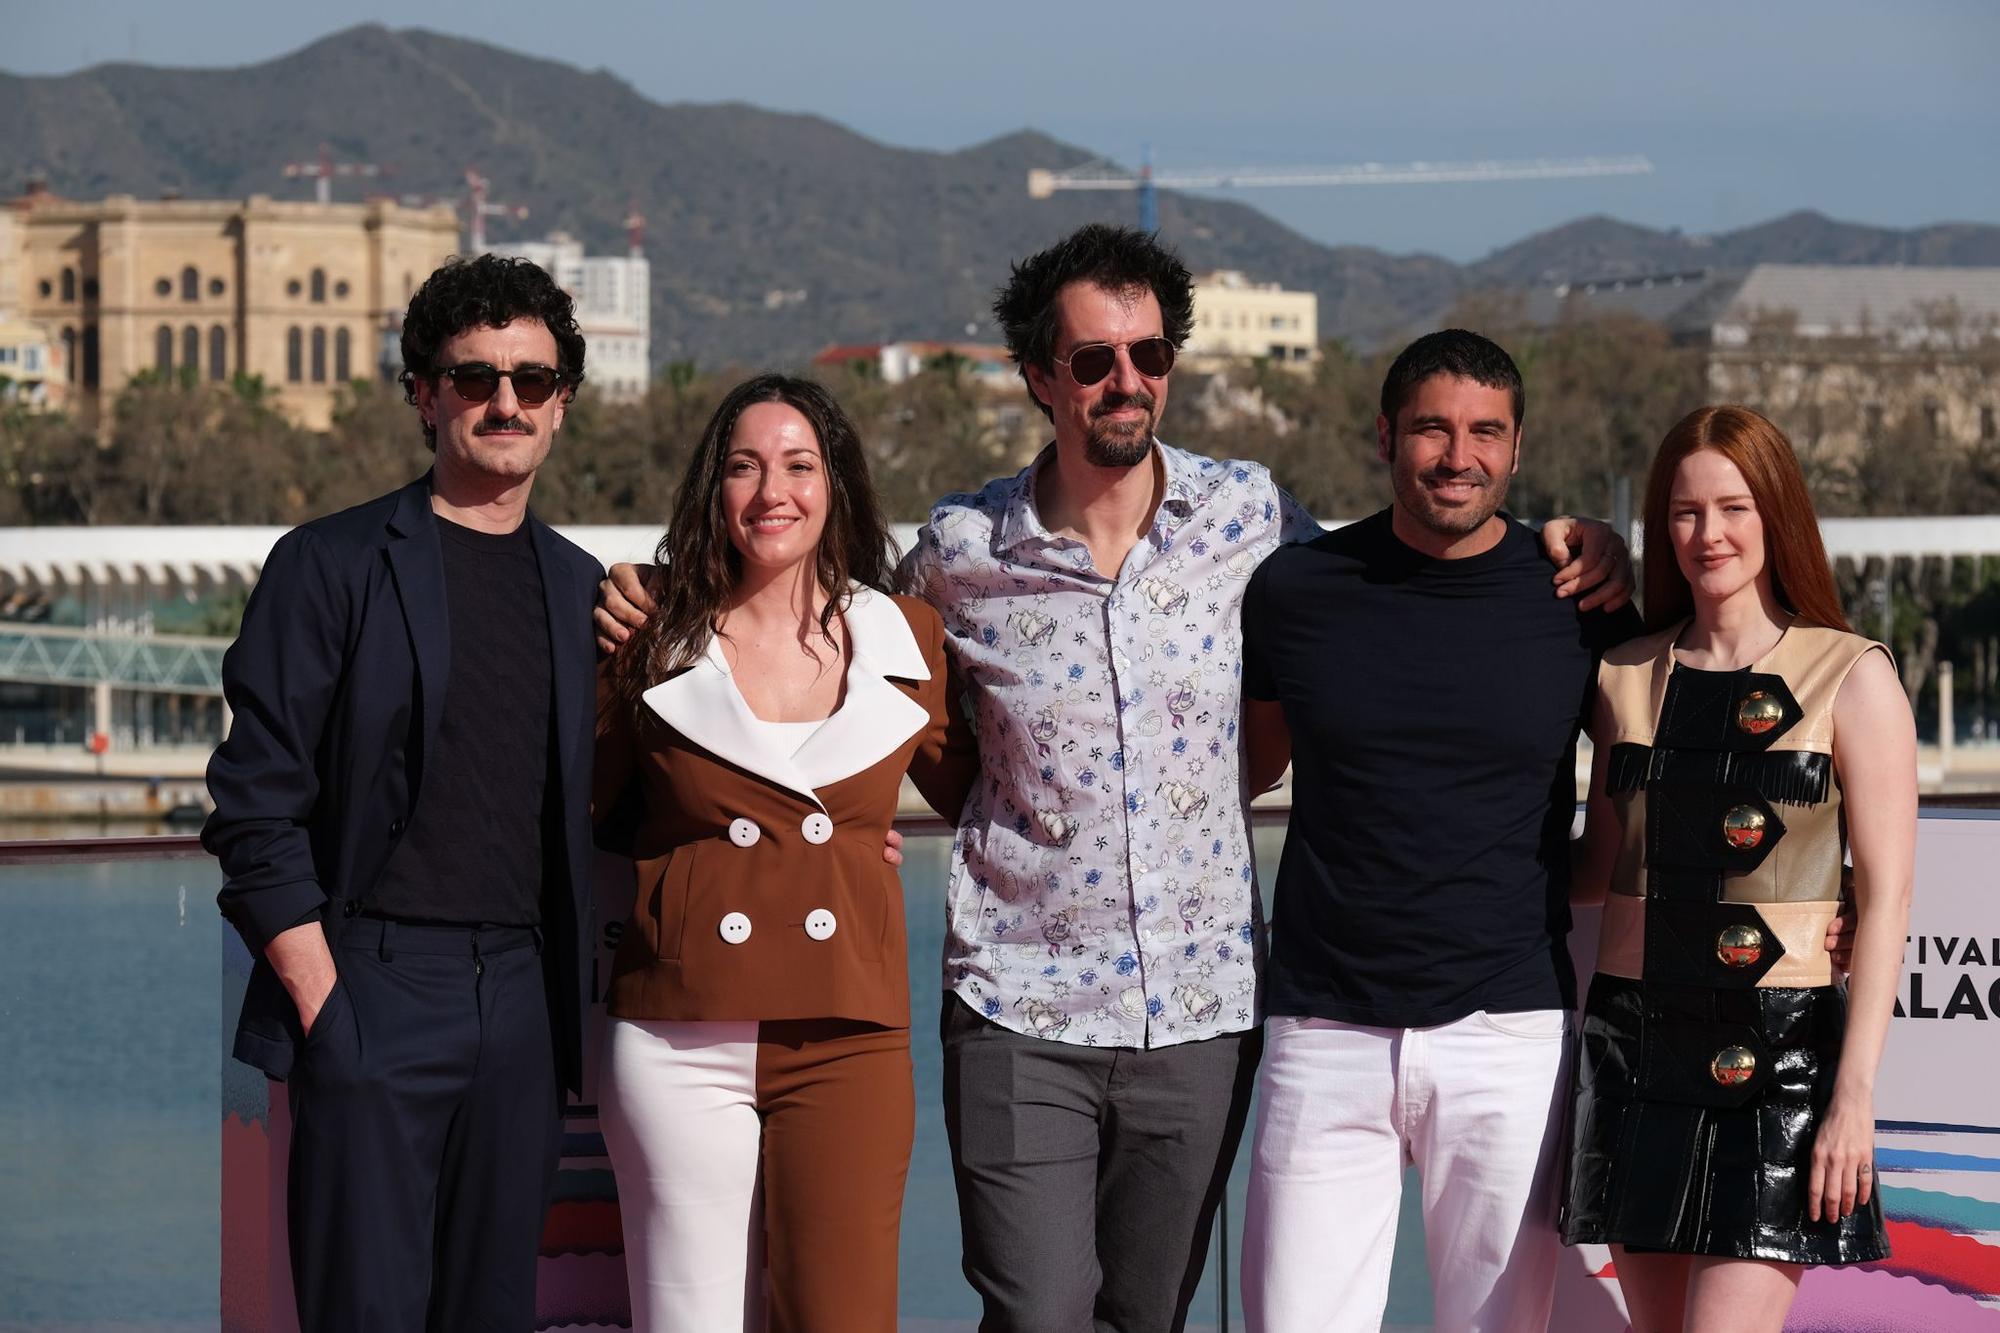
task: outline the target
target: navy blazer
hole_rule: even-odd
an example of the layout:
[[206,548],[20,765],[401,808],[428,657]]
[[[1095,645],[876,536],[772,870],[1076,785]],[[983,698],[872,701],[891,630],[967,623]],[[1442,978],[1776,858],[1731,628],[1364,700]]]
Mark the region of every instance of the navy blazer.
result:
[[[235,1039],[235,1057],[285,1079],[303,1036],[295,1006],[262,953],[270,938],[318,913],[333,947],[349,914],[376,883],[416,806],[442,712],[451,659],[444,568],[428,475],[398,491],[296,528],[274,545],[244,612],[240,634],[223,659],[224,693],[234,721],[207,768],[214,808],[201,837],[225,872],[218,904],[256,957]],[[602,570],[595,559],[529,515],[548,608],[560,829],[545,837],[544,933],[559,1080],[580,1093],[582,1020],[590,974],[590,798],[594,723],[594,643],[590,614]]]

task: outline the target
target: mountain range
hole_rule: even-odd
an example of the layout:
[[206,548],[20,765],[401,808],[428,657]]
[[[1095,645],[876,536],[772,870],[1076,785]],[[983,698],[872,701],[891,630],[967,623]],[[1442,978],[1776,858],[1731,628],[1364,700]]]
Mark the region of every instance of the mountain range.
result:
[[[39,174],[58,195],[90,199],[104,194],[309,197],[308,183],[284,180],[279,169],[327,143],[337,159],[385,163],[393,174],[368,188],[435,198],[457,197],[470,164],[493,181],[495,198],[530,208],[527,221],[490,224],[490,239],[529,239],[560,227],[598,251],[623,251],[625,215],[634,207],[647,218],[655,360],[795,364],[826,343],[992,335],[988,305],[1007,264],[1090,219],[1128,220],[1131,195],[1067,193],[1036,201],[1024,189],[1028,170],[1076,165],[1096,156],[1028,129],[951,153],[887,146],[818,116],[770,111],[746,104],[655,103],[619,78],[433,32],[368,25],[344,30],[271,62],[222,70],[107,64],[59,77],[0,76],[9,132],[0,138],[0,194]],[[2000,265],[2000,227],[1965,223],[1899,230],[1853,225],[1803,211],[1734,232],[1694,237],[1592,216],[1534,235],[1471,264],[1311,241],[1242,202],[1162,192],[1160,228],[1196,272],[1223,267],[1319,294],[1321,334],[1370,343],[1426,326],[1468,290],[1782,262]],[[359,187],[341,181],[335,198],[359,198]]]

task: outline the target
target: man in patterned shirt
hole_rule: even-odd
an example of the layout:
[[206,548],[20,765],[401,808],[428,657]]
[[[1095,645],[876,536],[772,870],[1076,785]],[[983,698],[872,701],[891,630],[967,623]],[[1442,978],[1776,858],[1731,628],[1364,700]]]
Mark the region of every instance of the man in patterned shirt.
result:
[[[960,1203],[966,1276],[981,1296],[988,1333],[1089,1329],[1150,1333],[1181,1329],[1205,1260],[1214,1214],[1241,1136],[1261,1044],[1258,984],[1264,942],[1247,815],[1249,797],[1281,776],[1286,749],[1281,718],[1268,738],[1241,734],[1240,606],[1249,575],[1281,543],[1318,537],[1320,529],[1257,463],[1206,460],[1156,439],[1175,356],[1193,324],[1192,278],[1150,235],[1092,224],[1016,266],[994,307],[1016,362],[1055,439],[1023,472],[937,504],[901,571],[908,587],[938,607],[979,739],[983,770],[960,818],[949,883],[943,1014],[945,1109]],[[608,647],[645,602],[641,570],[619,565],[606,582],[598,626]],[[1608,529],[1592,526],[1587,554],[1555,575],[1565,589],[1601,561]],[[1558,520],[1544,534],[1559,559],[1576,528]]]
[[[983,772],[960,818],[948,895],[943,1038],[945,1107],[960,1201],[967,1275],[985,1303],[983,1330],[1180,1330],[1205,1261],[1211,1224],[1241,1134],[1261,1043],[1258,983],[1264,941],[1247,813],[1249,797],[1280,778],[1288,751],[1281,718],[1259,715],[1273,735],[1242,734],[1240,606],[1249,575],[1278,544],[1318,537],[1321,530],[1257,463],[1211,461],[1157,440],[1175,355],[1193,324],[1192,280],[1180,261],[1145,233],[1093,224],[1016,266],[994,310],[1033,399],[1051,420],[1055,439],[1023,472],[935,506],[902,570],[909,588],[940,608],[978,736]],[[1556,575],[1568,590],[1602,556],[1609,530],[1590,524],[1591,556]],[[1576,525],[1556,522],[1545,539],[1560,559]]]

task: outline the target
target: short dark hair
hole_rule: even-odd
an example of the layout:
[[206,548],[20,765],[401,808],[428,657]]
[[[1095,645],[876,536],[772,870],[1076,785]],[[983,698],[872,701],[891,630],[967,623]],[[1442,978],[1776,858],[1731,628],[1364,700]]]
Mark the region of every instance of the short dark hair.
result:
[[1382,386],[1380,411],[1393,427],[1398,413],[1423,382],[1438,374],[1471,380],[1488,388],[1503,389],[1510,394],[1515,430],[1519,430],[1524,418],[1525,400],[1523,381],[1516,363],[1500,345],[1474,332],[1455,328],[1429,333],[1409,344],[1391,364]]
[[[445,342],[474,327],[499,328],[520,318],[539,320],[554,336],[558,351],[558,368],[568,379],[566,391],[572,393],[584,378],[585,341],[575,321],[573,301],[543,268],[526,259],[487,253],[470,258],[454,257],[432,273],[412,295],[403,322],[400,341],[407,401],[415,402],[414,382],[418,379],[434,381],[439,369],[434,358]],[[434,428],[424,425],[426,443],[435,448]]]
[[[997,291],[993,308],[1008,350],[1024,379],[1029,366],[1049,370],[1056,342],[1055,301],[1060,290],[1081,280],[1116,294],[1148,289],[1161,307],[1164,337],[1179,350],[1193,327],[1193,277],[1177,255],[1151,234],[1129,227],[1092,223],[1080,228],[1052,246],[1012,266],[1010,281]],[[1050,408],[1035,399],[1047,416]]]

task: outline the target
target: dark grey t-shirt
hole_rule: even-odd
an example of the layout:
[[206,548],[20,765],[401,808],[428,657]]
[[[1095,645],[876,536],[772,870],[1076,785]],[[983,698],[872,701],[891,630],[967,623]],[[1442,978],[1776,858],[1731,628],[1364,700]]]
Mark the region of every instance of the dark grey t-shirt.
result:
[[551,647],[542,578],[528,525],[498,536],[439,519],[449,620],[450,664],[442,716],[414,813],[364,909],[403,918],[470,924],[531,925],[540,924],[552,692]]
[[1573,1005],[1575,982],[1566,951],[1568,839],[1574,808],[1574,752],[1602,650],[1639,631],[1637,613],[1578,612],[1574,599],[1556,599],[1536,534],[1514,522],[1494,549],[1460,561],[1428,558],[1395,538],[1388,510],[1307,543],[1279,548],[1257,569],[1243,609],[1246,697],[1282,702],[1293,748],[1293,810],[1275,887],[1267,1012],[1396,1028],[1453,1022],[1479,1010],[1507,1012]]

